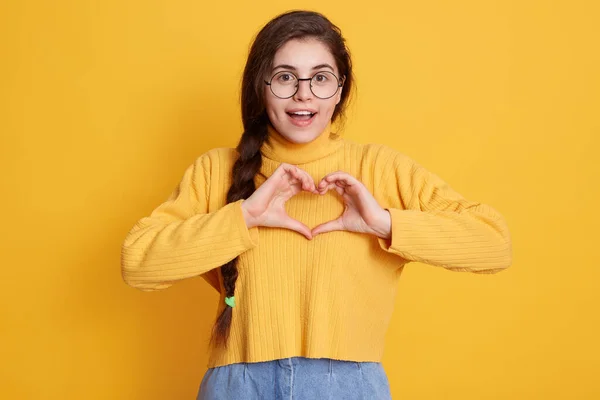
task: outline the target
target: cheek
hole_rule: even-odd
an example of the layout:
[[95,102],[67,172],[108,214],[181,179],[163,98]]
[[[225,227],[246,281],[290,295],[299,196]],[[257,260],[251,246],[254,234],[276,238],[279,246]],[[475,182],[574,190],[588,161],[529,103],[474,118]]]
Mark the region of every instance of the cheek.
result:
[[338,101],[337,100],[337,96],[334,96],[333,98],[328,101],[326,106],[325,107],[327,111],[327,116],[330,117],[331,117],[334,111]]
[[269,92],[265,92],[265,107],[268,115],[272,116],[273,115],[282,113],[284,109],[284,105],[281,99],[276,98]]
[[266,108],[268,114],[269,113],[270,114],[273,108],[273,100],[270,95],[270,94],[266,88],[264,92],[263,92],[265,108]]

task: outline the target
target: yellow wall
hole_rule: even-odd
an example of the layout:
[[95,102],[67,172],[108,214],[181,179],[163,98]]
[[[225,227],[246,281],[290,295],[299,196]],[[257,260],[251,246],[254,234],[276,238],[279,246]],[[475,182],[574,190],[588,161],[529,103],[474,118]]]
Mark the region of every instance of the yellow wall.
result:
[[91,1],[16,0],[0,5],[0,81],[1,250],[0,395],[2,399],[193,399],[206,368],[205,347],[218,297],[200,277],[159,292],[143,293],[123,284],[120,273],[120,244],[131,225],[167,198],[192,160],[211,147],[236,145],[240,132],[238,97],[241,72],[251,38],[269,18],[292,7],[321,10],[343,29],[355,58],[358,94],[345,134],[358,142],[385,142],[419,161],[467,197],[491,204],[505,215],[514,239],[514,264],[509,270],[493,276],[470,275],[414,263],[403,274],[383,361],[395,399],[600,399],[599,298],[600,267],[598,263],[600,94],[599,9],[597,1],[410,1],[368,2],[359,8],[344,1],[243,1],[233,2],[109,0]]

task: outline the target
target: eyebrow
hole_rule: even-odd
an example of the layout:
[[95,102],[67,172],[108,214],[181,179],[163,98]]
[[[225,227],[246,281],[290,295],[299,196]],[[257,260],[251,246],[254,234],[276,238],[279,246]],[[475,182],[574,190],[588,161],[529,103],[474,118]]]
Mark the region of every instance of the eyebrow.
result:
[[[272,71],[274,71],[277,69],[287,69],[295,71],[297,71],[297,68],[291,65],[285,64],[280,64],[273,68]],[[334,68],[330,65],[326,63],[324,63],[313,67],[312,70],[327,68],[334,72]]]

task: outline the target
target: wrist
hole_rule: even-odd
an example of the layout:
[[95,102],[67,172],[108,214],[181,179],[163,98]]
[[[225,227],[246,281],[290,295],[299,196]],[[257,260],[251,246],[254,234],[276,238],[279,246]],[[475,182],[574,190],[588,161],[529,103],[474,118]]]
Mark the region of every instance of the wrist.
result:
[[371,228],[375,231],[376,236],[385,239],[391,239],[391,214],[388,209],[383,209],[380,217],[375,227]]
[[254,219],[248,211],[245,203],[246,201],[247,200],[243,200],[241,204],[241,207],[245,222],[248,229],[255,227],[257,225]]

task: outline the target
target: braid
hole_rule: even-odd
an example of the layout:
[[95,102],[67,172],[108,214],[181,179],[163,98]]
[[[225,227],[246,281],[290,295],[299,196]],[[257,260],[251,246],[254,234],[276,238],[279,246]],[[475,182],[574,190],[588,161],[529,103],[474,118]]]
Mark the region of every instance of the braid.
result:
[[[227,204],[243,199],[246,199],[252,195],[256,189],[254,182],[254,177],[259,171],[262,165],[262,156],[260,150],[267,137],[267,125],[264,121],[261,124],[257,124],[246,130],[243,134],[237,147],[239,157],[234,164],[232,170],[232,182],[227,195]],[[216,342],[217,345],[227,345],[230,329],[232,317],[232,307],[226,305],[224,309],[217,319],[213,328],[212,336],[210,342]],[[226,297],[234,296],[235,288],[235,284],[238,276],[237,265],[238,256],[232,260],[220,267],[223,278],[223,283]]]

